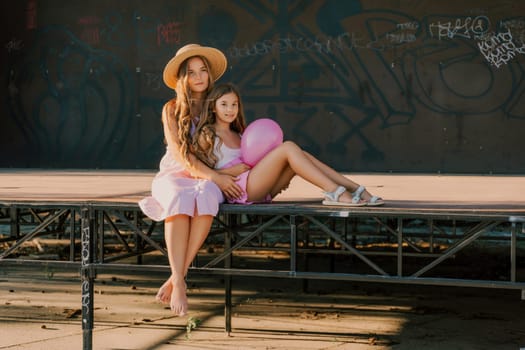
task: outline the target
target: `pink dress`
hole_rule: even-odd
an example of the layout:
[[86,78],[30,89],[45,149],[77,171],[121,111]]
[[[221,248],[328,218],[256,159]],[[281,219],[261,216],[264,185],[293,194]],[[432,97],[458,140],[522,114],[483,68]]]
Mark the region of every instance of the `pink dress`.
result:
[[[216,137],[215,142],[214,152],[218,159],[218,161],[215,167],[217,169],[230,167],[237,164],[242,163],[241,150],[236,148],[230,148],[223,143],[222,142],[220,146]],[[239,175],[236,183],[241,187],[243,191],[243,195],[239,198],[233,199],[227,199],[228,203],[246,204],[261,203],[267,203],[272,201],[272,198],[270,194],[267,194],[263,201],[257,202],[252,202],[248,201],[248,197],[246,189],[247,187],[247,182],[250,170],[248,170]]]
[[151,191],[151,196],[146,197],[139,201],[139,205],[141,209],[147,216],[156,221],[161,221],[173,215],[182,214],[190,216],[199,215],[211,215],[215,216],[218,212],[220,203],[224,201],[223,195],[219,187],[213,182],[209,180],[198,179],[191,176],[184,166],[174,158],[168,149],[160,162],[160,170],[156,175],[152,182]]

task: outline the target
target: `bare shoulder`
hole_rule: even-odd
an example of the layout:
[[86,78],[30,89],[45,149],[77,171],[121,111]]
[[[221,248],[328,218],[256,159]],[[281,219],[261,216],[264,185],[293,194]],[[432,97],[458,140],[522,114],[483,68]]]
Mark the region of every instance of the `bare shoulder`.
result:
[[167,121],[168,117],[173,116],[175,112],[176,103],[176,99],[171,99],[164,104],[162,111],[162,121],[165,122]]
[[169,112],[173,113],[174,110],[176,106],[176,102],[177,103],[175,98],[173,98],[165,103],[163,107],[163,113]]

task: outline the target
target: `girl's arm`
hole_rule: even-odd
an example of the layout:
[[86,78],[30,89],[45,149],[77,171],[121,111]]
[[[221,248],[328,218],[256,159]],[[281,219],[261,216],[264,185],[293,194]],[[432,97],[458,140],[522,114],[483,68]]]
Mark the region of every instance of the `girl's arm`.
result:
[[[226,174],[222,174],[210,168],[191,153],[189,155],[189,162],[192,166],[186,168],[187,170],[193,177],[210,180],[216,183],[223,193],[230,198],[238,198],[242,196],[242,189],[235,183],[235,179],[233,176]],[[164,135],[167,142],[167,146],[170,152],[175,159],[182,164],[186,164],[180,151],[178,135],[178,125],[173,125],[171,130],[168,121],[168,103],[163,107],[162,116]]]

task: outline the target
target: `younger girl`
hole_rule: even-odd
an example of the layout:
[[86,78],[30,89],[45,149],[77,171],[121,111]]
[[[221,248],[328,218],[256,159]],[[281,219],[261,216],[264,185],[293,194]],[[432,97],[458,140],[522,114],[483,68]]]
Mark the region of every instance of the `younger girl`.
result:
[[221,173],[230,175],[238,178],[237,182],[244,191],[244,196],[237,198],[228,198],[229,203],[245,203],[269,201],[286,188],[293,177],[297,175],[322,189],[325,197],[323,204],[328,205],[355,206],[375,206],[384,204],[383,200],[376,196],[372,196],[367,190],[315,158],[291,141],[286,141],[271,151],[250,169],[246,164],[242,163],[240,146],[242,133],[246,127],[246,123],[239,92],[233,84],[223,84],[215,87],[210,93],[204,106],[203,115],[199,122],[193,143],[193,153],[206,164],[217,169]]

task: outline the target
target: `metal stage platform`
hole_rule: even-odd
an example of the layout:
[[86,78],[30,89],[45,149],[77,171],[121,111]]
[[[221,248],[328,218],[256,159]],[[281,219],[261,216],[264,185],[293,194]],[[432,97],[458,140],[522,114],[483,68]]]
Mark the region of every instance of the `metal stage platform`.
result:
[[[299,179],[294,179],[290,187],[271,204],[241,205],[223,205],[210,234],[190,273],[220,274],[225,276],[225,330],[231,332],[231,276],[248,276],[412,284],[512,289],[521,290],[521,297],[525,300],[525,176],[478,176],[375,174],[357,174],[350,177],[387,201],[384,207],[328,207],[321,205],[321,191]],[[2,169],[0,176],[0,266],[33,268],[37,266],[56,269],[74,269],[80,271],[84,349],[91,349],[94,323],[94,285],[98,273],[144,274],[158,272],[169,274],[163,239],[162,224],[153,222],[143,215],[136,204],[139,199],[148,194],[154,171],[52,171],[17,169]],[[52,254],[28,252],[30,242],[45,239],[60,243],[62,248]],[[333,262],[330,268],[322,269],[309,262],[313,255],[326,257]],[[499,261],[497,272],[489,268],[479,275],[479,262],[486,263],[490,258]],[[479,253],[484,259],[471,259]]]

